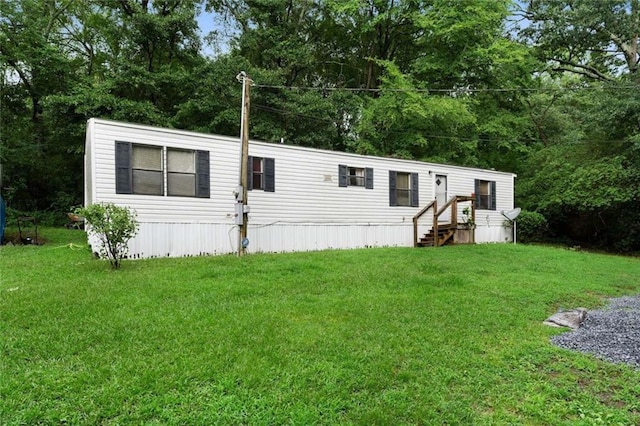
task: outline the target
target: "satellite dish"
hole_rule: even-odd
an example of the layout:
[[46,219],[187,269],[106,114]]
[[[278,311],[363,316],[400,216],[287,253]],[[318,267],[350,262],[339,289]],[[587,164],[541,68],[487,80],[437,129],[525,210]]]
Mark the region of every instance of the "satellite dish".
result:
[[512,222],[517,218],[521,211],[521,208],[518,207],[511,210],[505,211],[501,211],[501,214],[505,217],[510,221]]
[[516,244],[516,224],[515,220],[521,212],[521,208],[514,208],[514,209],[506,211],[502,210],[501,213],[508,220],[512,223],[513,223],[513,243]]

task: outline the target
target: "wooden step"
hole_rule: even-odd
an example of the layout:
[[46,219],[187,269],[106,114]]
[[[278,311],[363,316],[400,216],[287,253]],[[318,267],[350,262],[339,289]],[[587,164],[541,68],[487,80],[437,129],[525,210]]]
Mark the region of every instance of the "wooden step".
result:
[[445,223],[441,224],[438,224],[438,229],[439,231],[442,230],[457,229],[458,225],[454,223]]
[[[445,245],[453,240],[451,239],[455,233],[457,228],[457,224],[443,224],[438,226],[438,231],[437,240],[440,246]],[[417,244],[418,247],[431,247],[435,245],[436,237],[433,229],[427,234],[424,234],[419,240]]]

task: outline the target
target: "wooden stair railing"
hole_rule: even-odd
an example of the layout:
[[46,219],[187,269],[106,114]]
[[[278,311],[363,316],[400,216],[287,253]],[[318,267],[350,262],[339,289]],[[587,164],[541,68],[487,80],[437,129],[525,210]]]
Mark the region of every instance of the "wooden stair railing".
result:
[[428,204],[419,212],[413,217],[414,245],[414,247],[418,247],[418,221],[420,217],[426,213],[429,209],[434,208],[434,210],[437,210],[437,200],[433,200]]
[[[471,222],[475,223],[475,196],[461,196],[457,195],[449,199],[445,205],[438,210],[437,201],[433,200],[413,217],[414,233],[414,247],[427,244],[428,242],[433,241],[433,246],[437,247],[442,245],[452,238],[456,231],[458,223],[457,222],[458,204],[461,202],[471,202]],[[434,208],[433,216],[432,229],[430,233],[420,240],[418,237],[418,221],[430,208]],[[446,212],[451,207],[451,223],[439,225],[438,220],[441,215]],[[444,228],[441,233],[440,226]]]

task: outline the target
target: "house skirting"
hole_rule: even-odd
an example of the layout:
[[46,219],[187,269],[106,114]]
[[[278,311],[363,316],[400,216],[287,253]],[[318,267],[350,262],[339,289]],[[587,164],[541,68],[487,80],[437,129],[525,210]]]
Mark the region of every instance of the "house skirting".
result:
[[[246,253],[313,251],[331,249],[347,249],[377,247],[413,247],[413,229],[411,223],[385,224],[365,223],[361,224],[337,223],[250,223],[248,230],[249,245]],[[129,258],[179,257],[229,254],[237,252],[238,236],[238,226],[227,223],[172,223],[140,222],[138,234],[129,242]],[[511,229],[500,226],[489,226],[476,227],[476,242],[511,241]],[[98,240],[90,234],[89,241],[94,251],[99,252]]]

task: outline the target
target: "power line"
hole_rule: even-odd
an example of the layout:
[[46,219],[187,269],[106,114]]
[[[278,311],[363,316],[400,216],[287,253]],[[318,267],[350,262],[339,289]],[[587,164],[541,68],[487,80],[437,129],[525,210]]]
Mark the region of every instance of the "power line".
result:
[[302,114],[296,113],[295,112],[281,109],[258,104],[259,105],[253,105],[254,108],[260,110],[267,112],[271,112],[278,113],[281,115],[286,115],[298,117],[305,118],[316,121],[324,122],[328,124],[335,124],[335,120]]
[[[453,93],[461,93],[462,89],[378,89],[313,87],[295,86],[273,85],[253,84],[254,87],[261,88],[296,90],[329,91],[342,91],[355,92],[359,91],[370,92],[380,92],[385,90],[393,92],[417,92],[426,93],[430,92]],[[636,89],[640,86],[628,85],[623,85],[619,86],[597,87],[588,86],[557,88],[540,88],[536,89],[528,88],[507,88],[485,89],[463,89],[467,92],[493,92],[538,91],[542,92],[562,90],[567,91],[608,89],[609,90],[621,90]],[[482,136],[472,137],[440,135],[434,135],[422,133],[418,130],[414,131],[406,131],[395,129],[386,131],[387,134],[403,134],[418,133],[423,137],[431,139],[465,141],[485,143],[500,142],[505,142],[508,138]],[[281,115],[292,116],[315,121],[322,122],[329,124],[338,124],[338,120],[297,113],[292,111],[272,107],[265,105],[253,105],[256,109]],[[604,143],[611,144],[620,144],[631,143],[627,140],[587,140],[573,141],[574,144]],[[541,138],[531,137],[521,137],[515,137],[515,140],[522,142],[536,143],[541,142]]]
[[[505,137],[478,136],[476,137],[452,136],[446,135],[437,135],[422,133],[418,130],[405,130],[396,129],[392,130],[387,130],[385,134],[399,135],[417,133],[426,138],[433,139],[487,143],[498,142],[505,142],[509,140]],[[258,104],[251,107],[267,112],[276,113],[282,115],[298,117],[325,123],[330,124],[337,124],[337,121],[329,118],[324,118],[297,113],[290,111]],[[631,143],[631,141],[619,139],[615,140],[597,140],[586,139],[572,142],[576,144],[601,143],[616,143],[618,144]],[[540,143],[541,139],[533,137],[527,137],[522,136],[514,138],[519,142]]]
[[254,87],[261,88],[288,90],[311,91],[342,92],[363,92],[374,93],[387,92],[410,93],[444,93],[461,95],[473,93],[504,93],[527,92],[546,92],[569,91],[596,90],[628,90],[639,89],[640,85],[601,86],[552,87],[529,88],[525,87],[497,88],[459,88],[455,89],[421,88],[400,89],[388,88],[363,88],[339,87],[290,86],[279,85],[254,84]]

